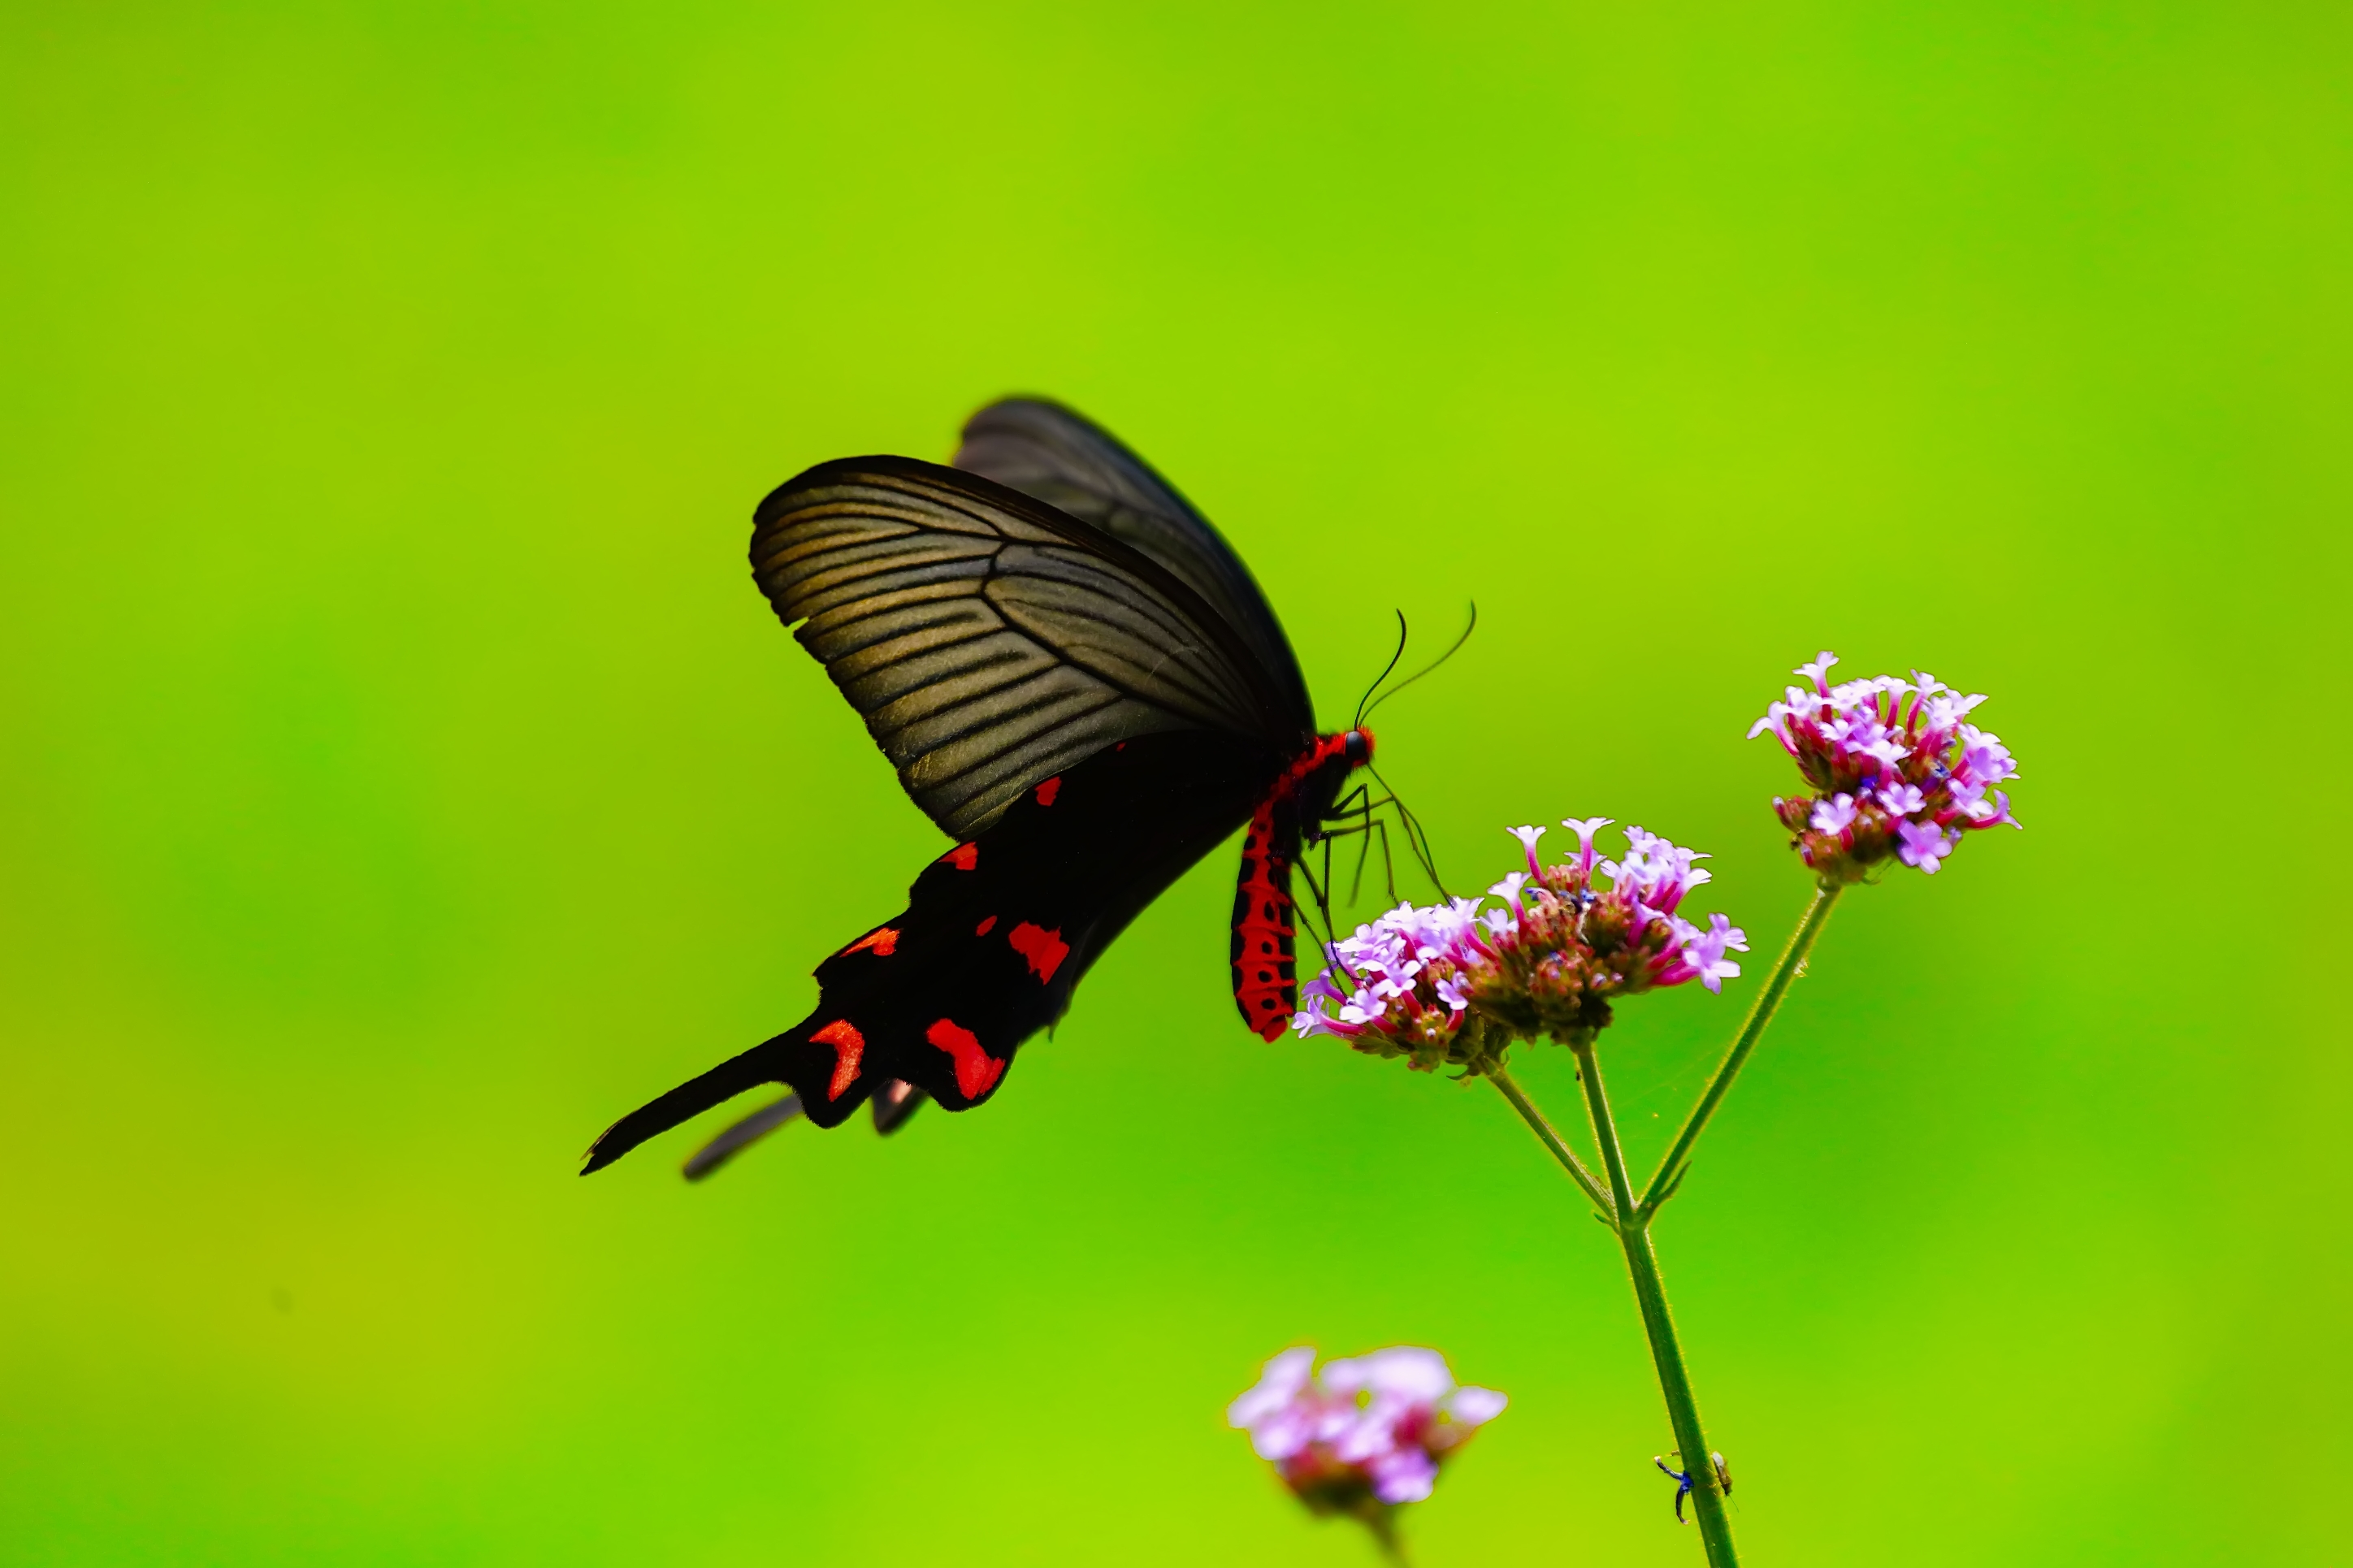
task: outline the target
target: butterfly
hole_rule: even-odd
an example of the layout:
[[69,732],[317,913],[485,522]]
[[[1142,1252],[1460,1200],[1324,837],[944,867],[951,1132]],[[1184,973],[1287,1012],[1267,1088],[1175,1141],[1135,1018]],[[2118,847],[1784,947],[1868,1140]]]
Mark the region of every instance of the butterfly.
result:
[[1134,918],[1188,868],[1246,825],[1229,942],[1233,997],[1246,1025],[1272,1041],[1296,1012],[1293,879],[1303,846],[1326,841],[1352,809],[1372,824],[1367,792],[1341,793],[1374,752],[1369,729],[1319,734],[1303,673],[1275,615],[1240,558],[1199,512],[1125,446],[1077,413],[1044,399],[1011,398],[983,408],[968,421],[950,467],[885,455],[818,463],[773,491],[756,508],[750,553],[755,584],[859,712],[914,802],[955,843],[914,879],[906,910],[849,942],[817,967],[818,1005],[801,1023],[628,1113],[596,1141],[583,1172],[601,1169],[642,1142],[763,1083],[788,1085],[793,1093],[730,1128],[687,1163],[698,1178],[796,1114],[832,1128],[870,1102],[877,1129],[890,1132],[928,1098],[958,1111],[992,1098],[1023,1042],[1064,1014],[1077,983]]

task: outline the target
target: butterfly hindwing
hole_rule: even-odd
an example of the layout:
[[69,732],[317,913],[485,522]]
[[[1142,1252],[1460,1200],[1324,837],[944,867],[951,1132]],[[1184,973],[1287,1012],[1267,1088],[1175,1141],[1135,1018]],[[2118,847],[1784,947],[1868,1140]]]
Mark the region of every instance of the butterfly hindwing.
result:
[[990,828],[946,851],[914,879],[906,910],[845,945],[818,967],[818,1004],[800,1024],[622,1119],[591,1150],[587,1169],[600,1168],[638,1142],[762,1082],[783,1082],[796,1090],[803,1114],[821,1127],[838,1126],[880,1089],[898,1080],[958,1111],[993,1095],[1023,1041],[1060,1016],[1080,977],[1139,910],[1248,816],[1270,763],[1258,751],[1202,733],[1169,733],[1118,742],[1067,773],[1041,781],[1005,810]]

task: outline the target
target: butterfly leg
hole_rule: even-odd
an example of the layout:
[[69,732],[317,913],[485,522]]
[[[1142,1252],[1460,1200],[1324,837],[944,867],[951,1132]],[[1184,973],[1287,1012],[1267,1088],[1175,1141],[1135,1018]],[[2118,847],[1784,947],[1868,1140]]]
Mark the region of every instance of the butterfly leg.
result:
[[[1374,797],[1368,786],[1360,784],[1337,800],[1325,817],[1325,821],[1345,823],[1354,818],[1356,826],[1352,827],[1322,829],[1318,837],[1328,838],[1344,832],[1367,831],[1375,822],[1374,813],[1395,803],[1392,796]],[[1361,889],[1362,858],[1351,892],[1352,900]],[[1389,879],[1391,897],[1395,897],[1393,874]]]
[[1307,919],[1304,906],[1301,906],[1302,917],[1309,926],[1309,934],[1314,941],[1318,953],[1326,963],[1330,962],[1335,934],[1328,891],[1330,870],[1330,853],[1328,843],[1324,847],[1324,879],[1319,881],[1313,868],[1303,859],[1298,868],[1299,874],[1306,880],[1312,896],[1311,901],[1320,919],[1321,930],[1317,931],[1315,921]]
[[1362,828],[1350,830],[1361,835],[1358,856],[1351,888],[1351,902],[1360,896],[1363,877],[1374,841],[1377,839],[1383,856],[1385,885],[1388,899],[1392,904],[1398,900],[1393,862],[1385,822],[1368,817]]
[[[1354,803],[1360,826],[1366,836],[1359,847],[1359,855],[1352,882],[1350,898],[1353,904],[1360,897],[1362,880],[1370,846],[1370,832],[1375,821],[1373,816],[1374,805],[1367,788],[1360,784],[1348,798]],[[1387,879],[1390,900],[1396,900],[1392,868]],[[1388,861],[1388,848],[1385,837],[1383,843],[1385,865]]]
[[[1335,949],[1335,922],[1332,914],[1328,881],[1319,884],[1313,871],[1303,861],[1298,868],[1308,882],[1315,907],[1320,912],[1324,930],[1319,936],[1311,927],[1310,935],[1316,935],[1316,943],[1322,965],[1336,970],[1353,984],[1362,984],[1362,978],[1342,960]],[[1327,845],[1325,873],[1329,875],[1329,857]]]
[[[1332,847],[1327,837],[1319,844],[1323,858],[1322,876],[1320,880],[1308,868],[1303,858],[1301,872],[1306,880],[1322,919],[1326,937],[1331,934],[1332,917],[1325,889],[1332,885]],[[1319,939],[1319,948],[1325,944]]]
[[1359,822],[1326,830],[1322,837],[1326,854],[1326,873],[1328,879],[1330,845],[1333,840],[1345,837],[1361,837],[1360,854],[1352,880],[1349,899],[1352,904],[1359,900],[1364,871],[1376,838],[1382,849],[1385,866],[1385,883],[1389,900],[1394,903],[1398,896],[1395,882],[1394,865],[1387,832],[1387,823],[1380,818],[1368,816]]
[[1388,794],[1383,803],[1395,808],[1409,847],[1419,865],[1442,897],[1451,897],[1438,871],[1426,831],[1415,816],[1390,787],[1368,764],[1367,770]]

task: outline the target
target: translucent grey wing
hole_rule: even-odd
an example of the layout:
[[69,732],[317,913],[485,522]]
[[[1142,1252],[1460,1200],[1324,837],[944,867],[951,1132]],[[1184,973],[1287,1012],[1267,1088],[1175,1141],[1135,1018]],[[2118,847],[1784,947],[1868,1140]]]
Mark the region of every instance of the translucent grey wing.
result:
[[[702,1182],[743,1151],[802,1114],[802,1102],[797,1093],[790,1093],[726,1128],[689,1158],[681,1169],[690,1182]],[[874,1090],[870,1105],[876,1131],[887,1135],[900,1129],[926,1099],[920,1088],[893,1079]]]
[[1035,497],[1118,538],[1155,560],[1194,590],[1231,626],[1296,711],[1296,728],[1303,735],[1314,732],[1312,707],[1302,673],[1280,623],[1249,570],[1211,524],[1166,481],[1115,437],[1074,411],[1048,400],[1016,396],[986,406],[968,419],[952,464]]
[[1297,744],[1282,692],[1234,631],[1192,588],[1139,551],[1034,499],[980,477],[903,458],[877,457],[821,463],[776,489],[757,508],[750,556],[755,579],[779,615],[861,714],[912,797],[944,832],[964,840],[981,831],[1027,790],[1119,741],[1168,730],[1211,729],[1261,741],[1276,752]]
[[893,1079],[874,1089],[870,1104],[873,1125],[879,1134],[887,1136],[900,1129],[922,1105],[927,1098],[922,1089],[903,1080]]
[[688,1159],[681,1169],[687,1180],[698,1182],[707,1178],[741,1151],[764,1138],[801,1114],[803,1105],[797,1093],[791,1093],[728,1127]]

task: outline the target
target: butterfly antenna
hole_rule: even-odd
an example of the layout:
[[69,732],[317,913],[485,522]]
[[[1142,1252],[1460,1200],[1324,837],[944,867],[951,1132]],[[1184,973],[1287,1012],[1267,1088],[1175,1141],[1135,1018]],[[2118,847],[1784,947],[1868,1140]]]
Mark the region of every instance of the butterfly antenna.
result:
[[1360,726],[1368,711],[1367,704],[1372,702],[1375,694],[1400,661],[1407,644],[1408,635],[1407,622],[1402,611],[1396,611],[1399,625],[1399,636],[1397,647],[1390,659],[1374,682],[1360,700],[1351,729]]
[[[1443,665],[1466,643],[1475,628],[1477,615],[1475,601],[1471,604],[1469,616],[1464,629],[1444,653],[1417,672],[1402,680],[1361,709],[1356,722],[1361,724],[1380,704]],[[1403,648],[1402,638],[1398,648],[1400,656]],[[1401,628],[1404,619],[1400,613]]]

